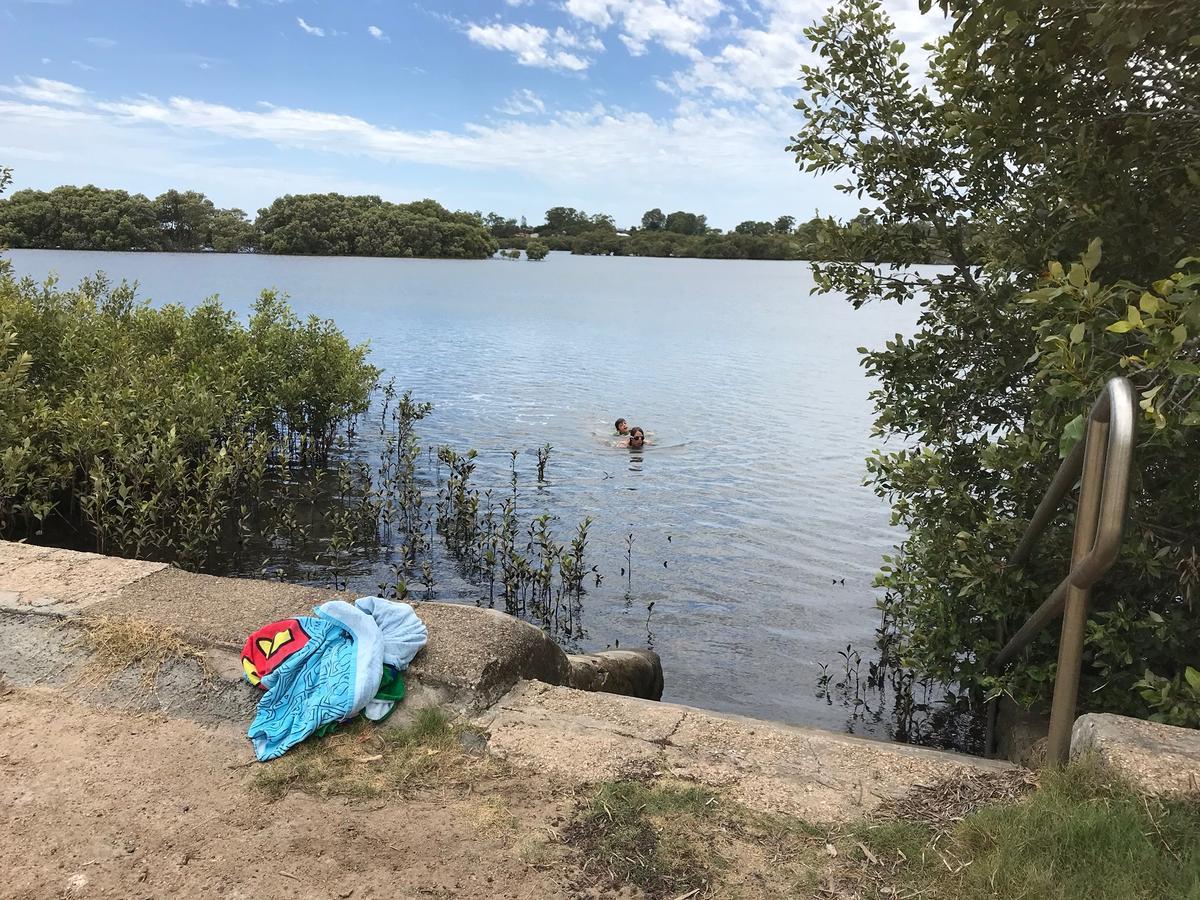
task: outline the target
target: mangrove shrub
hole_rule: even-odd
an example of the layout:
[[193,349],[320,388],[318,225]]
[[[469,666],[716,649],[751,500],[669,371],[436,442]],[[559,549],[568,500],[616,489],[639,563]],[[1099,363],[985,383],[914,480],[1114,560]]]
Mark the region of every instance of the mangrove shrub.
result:
[[217,551],[233,518],[263,498],[265,482],[279,464],[326,458],[340,429],[365,409],[378,372],[365,361],[366,347],[352,346],[330,322],[298,319],[278,296],[264,292],[245,325],[214,298],[190,310],[174,305],[154,307],[138,301],[128,284],[112,285],[101,275],[65,291],[52,280],[42,284],[14,278],[9,261],[0,259],[0,535],[9,539],[28,539],[142,558],[163,559],[200,567]]
[[[848,0],[807,32],[820,62],[802,69],[804,123],[790,147],[807,172],[839,172],[843,190],[866,201],[864,228],[831,230],[815,243],[818,289],[843,293],[856,305],[879,300],[921,304],[917,329],[864,354],[865,369],[874,377],[878,432],[893,443],[869,462],[869,481],[893,506],[893,520],[905,535],[878,579],[886,591],[883,645],[889,656],[924,676],[1034,703],[1046,700],[1055,674],[1057,633],[1048,629],[1010,671],[997,676],[985,664],[1066,572],[1072,511],[1067,508],[1026,572],[1004,567],[1061,458],[1082,433],[1082,418],[1109,377],[1130,376],[1141,405],[1129,526],[1119,563],[1095,591],[1088,631],[1080,705],[1200,724],[1200,705],[1176,702],[1200,656],[1198,477],[1200,473],[1200,326],[1195,257],[1200,241],[1200,42],[1189,0],[1117,0],[1101,4],[1031,0],[942,0],[951,28],[932,48],[927,81],[910,74],[890,22],[876,1]],[[844,260],[937,258],[950,261],[943,270],[892,269]]]

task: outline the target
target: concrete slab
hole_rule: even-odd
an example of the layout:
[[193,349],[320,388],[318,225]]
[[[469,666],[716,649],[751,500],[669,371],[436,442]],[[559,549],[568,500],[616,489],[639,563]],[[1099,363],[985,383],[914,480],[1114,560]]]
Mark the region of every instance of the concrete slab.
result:
[[[449,603],[413,602],[429,631],[429,644],[412,662],[412,677],[445,689],[460,706],[476,711],[493,703],[523,677],[560,683],[568,679],[569,665],[565,653],[538,628],[497,611]],[[265,581],[208,576],[168,569],[127,587],[105,601],[87,608],[87,615],[137,619],[158,623],[176,630],[191,640],[239,650],[249,634],[270,621],[311,613],[314,607],[331,599],[353,599],[354,595],[320,588]]]
[[1073,728],[1071,748],[1072,758],[1093,753],[1103,763],[1150,793],[1200,793],[1200,730],[1177,727],[1117,715],[1089,713],[1079,717]]
[[208,651],[205,671],[195,659],[169,660],[149,682],[140,670],[132,667],[110,679],[97,680],[89,671],[79,618],[0,611],[0,673],[11,683],[24,687],[58,687],[93,705],[108,708],[159,712],[204,723],[235,722],[243,726],[253,718],[259,693],[241,678],[241,665],[236,655],[221,651]]
[[123,559],[96,554],[38,547],[17,543],[0,541],[0,606],[49,610],[56,612],[80,611],[113,597],[124,588],[167,568],[166,564]]
[[150,621],[175,629],[190,640],[240,649],[249,634],[266,623],[294,616],[310,614],[314,606],[331,599],[352,599],[351,595],[319,588],[279,582],[211,576],[166,568],[152,576],[127,586],[104,601],[88,608],[87,615]]
[[572,781],[616,778],[646,772],[666,774],[722,789],[727,795],[759,810],[789,813],[816,822],[839,822],[864,816],[885,799],[901,795],[917,784],[932,783],[960,771],[1002,771],[1013,767],[1007,763],[713,713],[689,707],[606,694],[598,694],[524,681],[476,722],[489,732],[489,751],[514,763],[556,773]]

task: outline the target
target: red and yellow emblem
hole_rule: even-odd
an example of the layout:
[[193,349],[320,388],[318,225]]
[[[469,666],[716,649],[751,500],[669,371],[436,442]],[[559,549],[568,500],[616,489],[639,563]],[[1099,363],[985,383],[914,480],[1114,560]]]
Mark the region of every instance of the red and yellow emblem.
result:
[[242,652],[243,671],[248,681],[253,685],[259,686],[262,679],[281,664],[293,653],[305,646],[309,639],[298,619],[288,619],[272,623],[257,630],[245,642]]

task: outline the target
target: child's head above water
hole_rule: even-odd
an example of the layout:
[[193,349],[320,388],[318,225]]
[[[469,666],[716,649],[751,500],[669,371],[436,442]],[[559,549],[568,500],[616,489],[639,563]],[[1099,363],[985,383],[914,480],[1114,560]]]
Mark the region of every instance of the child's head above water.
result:
[[615,427],[617,434],[624,435],[628,433],[629,429],[625,418],[618,418],[615,423]]

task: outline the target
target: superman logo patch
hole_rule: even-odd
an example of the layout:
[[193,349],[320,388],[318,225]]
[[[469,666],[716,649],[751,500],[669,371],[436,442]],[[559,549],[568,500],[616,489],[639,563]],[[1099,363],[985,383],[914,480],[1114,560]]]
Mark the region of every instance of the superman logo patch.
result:
[[309,638],[298,619],[288,619],[266,625],[251,634],[243,646],[242,661],[244,675],[252,685],[260,686],[261,680],[285,661],[289,656],[306,645]]

